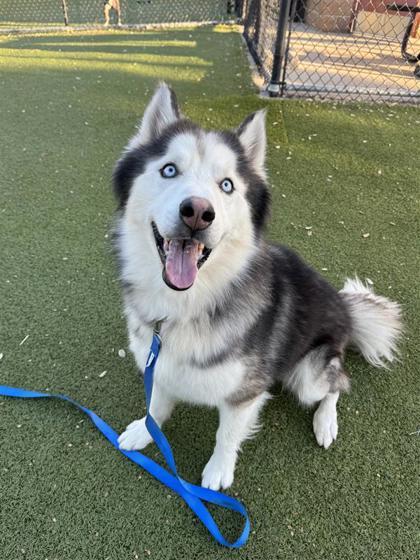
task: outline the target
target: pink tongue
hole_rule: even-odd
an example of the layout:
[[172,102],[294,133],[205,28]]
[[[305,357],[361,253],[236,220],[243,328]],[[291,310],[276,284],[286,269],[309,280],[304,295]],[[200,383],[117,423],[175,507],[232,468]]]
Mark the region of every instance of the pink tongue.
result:
[[190,287],[195,280],[198,270],[197,266],[198,254],[198,244],[191,240],[171,240],[169,243],[169,249],[166,255],[166,261],[165,270],[167,279],[174,287],[182,290]]

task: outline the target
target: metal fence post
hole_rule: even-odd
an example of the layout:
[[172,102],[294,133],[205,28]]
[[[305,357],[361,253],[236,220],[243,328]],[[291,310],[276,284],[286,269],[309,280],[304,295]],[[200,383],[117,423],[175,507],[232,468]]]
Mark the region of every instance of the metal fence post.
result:
[[286,43],[286,36],[288,23],[290,14],[291,0],[280,0],[280,6],[276,38],[274,48],[273,65],[270,83],[267,88],[267,90],[272,97],[279,96],[283,88],[284,84],[281,83],[280,78],[285,61]]

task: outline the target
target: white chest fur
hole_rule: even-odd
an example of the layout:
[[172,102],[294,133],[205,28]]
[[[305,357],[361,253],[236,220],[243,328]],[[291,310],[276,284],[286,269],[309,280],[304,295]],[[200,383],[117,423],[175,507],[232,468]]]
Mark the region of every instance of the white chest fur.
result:
[[[175,399],[195,404],[211,406],[217,406],[235,392],[240,386],[245,374],[245,367],[238,359],[228,359],[217,365],[194,365],[200,356],[205,359],[209,352],[214,352],[220,341],[212,335],[210,331],[206,333],[198,333],[196,325],[184,323],[177,328],[162,329],[162,346],[156,366],[154,376],[154,382],[160,385]],[[144,370],[152,338],[152,327],[137,324],[134,329],[133,319],[129,319],[129,326],[130,348],[134,355],[139,368]]]

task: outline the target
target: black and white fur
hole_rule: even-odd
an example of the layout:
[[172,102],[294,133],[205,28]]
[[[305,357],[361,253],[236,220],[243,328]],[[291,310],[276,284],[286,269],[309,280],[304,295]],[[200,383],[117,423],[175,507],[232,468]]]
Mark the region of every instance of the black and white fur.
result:
[[[221,416],[214,452],[203,471],[202,485],[214,489],[232,485],[237,454],[243,441],[257,430],[259,413],[275,384],[280,382],[305,405],[317,405],[312,423],[317,443],[327,449],[337,437],[337,401],[341,391],[348,391],[350,384],[343,363],[345,349],[352,342],[373,366],[382,366],[393,360],[401,327],[399,305],[379,296],[357,279],[347,281],[340,293],[287,247],[267,243],[263,237],[270,201],[264,166],[266,149],[265,116],[263,110],[250,115],[236,131],[206,131],[182,117],[173,93],[164,83],[158,89],[146,110],[138,132],[130,141],[115,169],[114,182],[119,207],[116,230],[116,240],[131,350],[141,371],[145,364],[155,322],[163,320],[161,329],[162,347],[155,373],[151,413],[160,425],[169,418],[177,401],[217,407]],[[184,291],[173,290],[163,279],[164,258],[160,256],[152,223],[164,240],[193,239],[211,252],[199,270],[193,285]],[[180,204],[190,196],[198,196],[210,202],[216,217],[206,229],[196,231],[186,228],[180,215]],[[141,449],[151,442],[144,418],[130,424],[119,439],[120,447],[127,450]],[[176,164],[180,175],[170,179],[162,177],[161,171],[167,163]],[[220,187],[225,177],[233,181],[234,191],[226,194]]]

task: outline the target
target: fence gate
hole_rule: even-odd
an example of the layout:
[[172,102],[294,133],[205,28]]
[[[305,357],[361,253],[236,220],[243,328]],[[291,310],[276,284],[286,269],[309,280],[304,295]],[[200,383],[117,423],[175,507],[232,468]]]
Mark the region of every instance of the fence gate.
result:
[[420,101],[420,0],[330,0],[244,0],[243,5],[244,36],[261,73],[266,81],[271,96],[297,96],[396,101]]

